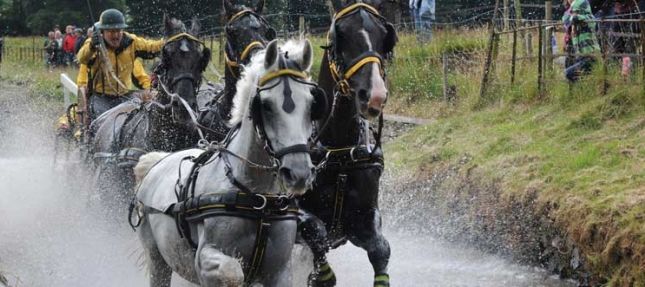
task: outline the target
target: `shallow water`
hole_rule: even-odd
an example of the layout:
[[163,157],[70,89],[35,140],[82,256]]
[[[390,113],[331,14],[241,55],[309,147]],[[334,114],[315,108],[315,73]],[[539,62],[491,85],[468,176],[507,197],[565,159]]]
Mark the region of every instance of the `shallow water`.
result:
[[[87,188],[78,188],[89,179],[82,174],[71,184],[69,171],[65,165],[54,165],[53,137],[44,135],[52,133],[50,113],[34,110],[24,101],[8,102],[5,94],[0,97],[0,134],[3,138],[0,142],[0,271],[8,277],[11,286],[43,287],[96,286],[147,286],[146,272],[141,259],[142,251],[134,233],[125,222],[126,216],[108,216],[93,205]],[[390,273],[393,286],[576,286],[571,282],[562,281],[539,269],[516,265],[498,257],[482,253],[473,249],[437,240],[430,236],[414,237],[398,232],[386,232],[392,248]],[[365,251],[348,244],[330,253],[330,260],[338,279],[338,286],[371,286],[373,275]],[[302,286],[309,268],[310,254],[300,251],[296,256],[298,286]],[[14,113],[10,110],[25,108],[32,113]],[[189,284],[175,282],[174,286],[188,286]]]

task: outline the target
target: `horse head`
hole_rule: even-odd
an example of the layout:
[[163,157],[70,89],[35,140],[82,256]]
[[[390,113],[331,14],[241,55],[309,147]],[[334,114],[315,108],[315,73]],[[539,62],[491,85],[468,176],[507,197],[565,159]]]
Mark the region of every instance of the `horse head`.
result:
[[224,0],[224,9],[228,20],[225,29],[227,43],[225,49],[228,68],[237,67],[241,64],[246,64],[250,60],[251,52],[254,50],[263,48],[266,43],[272,40],[276,37],[276,32],[260,14],[264,6],[264,0],[258,0],[257,4],[253,8],[249,8],[242,5],[233,5],[230,0]]
[[242,75],[242,79],[238,83],[230,125],[235,125],[241,121],[243,125],[252,124],[260,140],[269,154],[279,163],[279,179],[289,194],[301,195],[309,188],[313,180],[313,167],[308,151],[308,140],[312,132],[312,121],[320,118],[326,109],[326,96],[310,79],[308,75],[313,59],[313,50],[309,40],[299,41],[291,40],[282,45],[275,39],[265,49],[254,55]]
[[196,37],[200,29],[200,25],[197,20],[193,20],[190,31],[188,31],[183,23],[179,20],[164,16],[164,33],[167,40],[162,49],[160,66],[157,67],[156,72],[159,76],[161,85],[167,94],[165,98],[160,98],[162,104],[171,104],[171,108],[179,110],[173,113],[174,120],[179,121],[184,121],[189,120],[189,111],[184,108],[184,103],[188,105],[193,111],[197,108],[196,95],[201,83],[202,75],[208,64],[211,58],[211,51]]
[[356,1],[352,0],[334,0],[333,4],[336,12],[328,36],[327,56],[329,61],[331,73],[338,84],[338,90],[345,96],[352,96],[356,101],[357,108],[364,117],[375,117],[380,114],[387,100],[388,91],[386,84],[384,68],[384,61],[392,55],[394,47],[398,39],[393,25],[389,23],[379,14],[378,9],[383,1],[379,0]]

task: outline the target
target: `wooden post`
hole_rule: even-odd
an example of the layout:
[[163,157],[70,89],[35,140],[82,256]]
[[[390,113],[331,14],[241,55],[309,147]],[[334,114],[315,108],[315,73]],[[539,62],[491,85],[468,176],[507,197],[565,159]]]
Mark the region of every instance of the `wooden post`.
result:
[[223,62],[224,56],[224,47],[225,43],[224,40],[225,36],[224,32],[221,32],[219,39],[218,56],[219,60],[219,64],[222,65],[224,61]]
[[[522,19],[522,13],[521,0],[514,0],[515,20],[515,24],[516,28],[519,28],[523,26]],[[524,48],[523,50],[525,54],[523,55],[527,56],[526,52],[527,50],[525,41],[524,43],[525,35],[525,31],[522,30],[520,33],[520,39],[522,40],[522,44]]]
[[641,18],[640,26],[641,30],[641,49],[642,47],[641,53],[641,57],[642,79],[641,85],[642,89],[642,96],[645,96],[645,18]]
[[545,24],[549,25],[548,24],[553,20],[552,12],[553,12],[552,0],[546,0],[545,3]]
[[530,30],[529,33],[526,34],[525,43],[525,55],[528,57],[532,57],[533,48],[532,43],[532,33]]
[[513,30],[512,58],[511,75],[511,86],[513,86],[515,81],[516,69],[517,49],[517,30],[515,27]]
[[504,17],[503,21],[504,25],[504,29],[505,31],[509,30],[510,11],[509,7],[510,3],[509,5],[510,0],[504,0],[503,17]]
[[302,15],[300,15],[299,18],[299,35],[304,35],[305,33],[305,17]]
[[442,61],[443,81],[443,92],[444,100],[447,104],[449,102],[448,91],[448,86],[447,75],[448,71],[447,66],[447,55],[444,53],[442,56]]
[[35,62],[36,62],[36,41],[35,37],[32,37],[32,61]]
[[[601,45],[603,72],[602,78],[603,80],[602,94],[603,96],[607,94],[608,88],[608,67],[607,54],[609,49],[608,44],[607,30],[601,28],[600,31]],[[604,24],[604,19],[603,19],[597,24],[600,25]]]
[[[544,44],[545,51],[546,55],[545,60],[546,70],[551,70],[552,66],[552,59],[553,51],[551,43],[552,33],[552,28],[547,28],[545,35]],[[546,0],[545,3],[545,25],[549,26],[553,19],[552,11],[553,12],[552,0]]]
[[540,99],[542,99],[544,95],[543,94],[543,72],[544,74],[543,67],[543,50],[542,48],[544,39],[543,26],[542,24],[539,24],[538,29],[539,29],[538,34],[539,47],[538,52],[538,94]]
[[495,8],[493,16],[489,30],[490,35],[486,61],[485,64],[481,83],[480,90],[480,98],[485,97],[489,79],[489,74],[491,69],[493,53],[493,48],[494,50],[496,36],[495,35],[495,22],[497,18],[497,14],[499,7],[499,0],[495,0]]

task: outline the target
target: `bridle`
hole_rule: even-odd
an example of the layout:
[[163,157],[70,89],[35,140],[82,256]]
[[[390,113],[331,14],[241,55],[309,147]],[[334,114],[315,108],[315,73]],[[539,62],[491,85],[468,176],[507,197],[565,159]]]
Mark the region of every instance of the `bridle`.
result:
[[[264,143],[264,149],[278,164],[285,155],[293,153],[309,153],[309,146],[306,144],[297,144],[280,149],[276,151],[271,141],[267,136],[265,129],[264,122],[262,118],[262,110],[259,103],[260,97],[260,93],[274,88],[280,84],[287,77],[291,78],[301,83],[313,86],[317,85],[307,81],[307,73],[287,68],[286,68],[273,72],[269,73],[260,78],[259,84],[252,105],[252,111],[251,115],[253,120],[256,132],[258,136]],[[278,82],[265,88],[266,83],[278,78],[282,78]]]
[[[345,96],[349,95],[351,91],[348,80],[357,73],[361,68],[370,63],[375,63],[379,66],[379,70],[382,77],[385,77],[385,72],[383,68],[383,61],[382,57],[378,52],[372,51],[368,51],[351,60],[347,65],[335,57],[336,56],[334,52],[336,43],[331,39],[332,33],[332,29],[329,30],[327,37],[327,41],[328,45],[325,47],[329,63],[329,68],[333,78],[336,83],[336,90]],[[334,16],[334,21],[333,25],[349,16],[359,12],[362,10],[368,12],[382,21],[387,21],[379,13],[377,9],[365,3],[356,3],[345,8],[338,12]]]
[[[162,61],[160,65],[155,69],[155,73],[160,76],[160,84],[164,85],[164,90],[172,91],[175,86],[181,81],[187,80],[191,82],[193,85],[194,92],[197,93],[201,84],[201,77],[197,78],[191,73],[181,73],[169,79],[167,77],[168,70],[162,55]],[[193,41],[199,44],[203,47],[205,47],[204,42],[194,36],[184,32],[173,36],[169,38],[165,41],[164,46],[169,44],[175,42],[185,39]]]
[[[235,53],[230,41],[227,40],[225,51],[225,60],[226,66],[230,71],[235,78],[239,78],[240,74],[239,69],[241,64],[247,62],[252,51],[256,49],[261,49],[265,47],[265,43],[258,41],[253,41],[247,45],[245,47],[239,57]],[[229,20],[226,25],[226,32],[228,29],[234,22],[239,20],[243,17],[247,15],[251,15],[256,17],[263,24],[269,26],[268,22],[260,15],[249,9],[245,9],[233,15]],[[231,38],[227,31],[227,39]]]

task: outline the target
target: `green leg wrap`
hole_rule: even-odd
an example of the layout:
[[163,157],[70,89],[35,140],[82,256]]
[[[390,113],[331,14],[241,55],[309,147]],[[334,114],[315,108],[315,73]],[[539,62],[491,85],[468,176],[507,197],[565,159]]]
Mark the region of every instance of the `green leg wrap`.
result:
[[374,279],[374,287],[388,287],[390,286],[389,281],[389,275],[387,274],[378,274],[380,275],[376,275]]
[[309,282],[308,286],[313,287],[331,287],[336,286],[336,278],[334,273],[329,264],[325,262],[318,267],[316,271],[309,276]]

